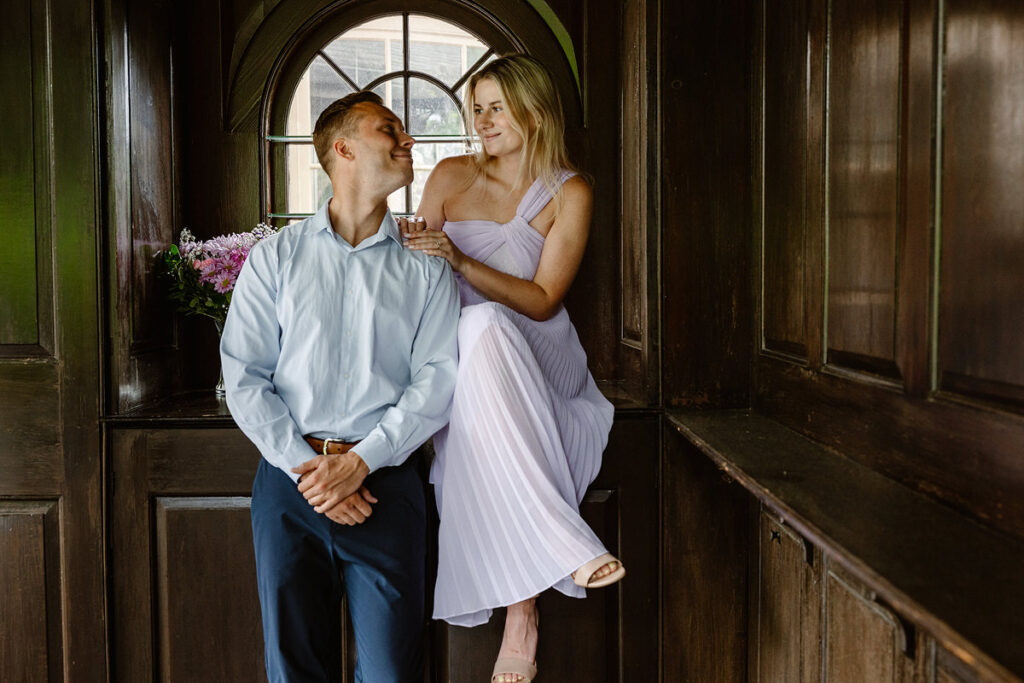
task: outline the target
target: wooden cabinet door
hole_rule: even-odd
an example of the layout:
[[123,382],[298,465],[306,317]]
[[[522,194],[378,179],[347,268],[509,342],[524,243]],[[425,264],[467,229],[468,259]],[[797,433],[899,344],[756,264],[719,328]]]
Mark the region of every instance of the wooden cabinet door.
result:
[[825,560],[824,579],[823,668],[824,680],[835,683],[850,681],[907,683],[924,680],[926,656],[915,628],[878,600],[873,593],[833,563],[829,558]]
[[755,621],[752,627],[756,651],[751,660],[755,670],[751,672],[751,679],[760,683],[804,682],[817,681],[820,677],[820,580],[816,565],[820,563],[820,554],[794,531],[780,520],[763,512],[759,524],[759,577],[757,609],[751,614]]
[[0,87],[5,95],[0,103],[0,232],[3,242],[0,246],[0,681],[103,681],[106,676],[103,561],[102,480],[99,421],[98,318],[96,131],[96,62],[92,51],[93,3],[68,0],[5,0],[0,5]]

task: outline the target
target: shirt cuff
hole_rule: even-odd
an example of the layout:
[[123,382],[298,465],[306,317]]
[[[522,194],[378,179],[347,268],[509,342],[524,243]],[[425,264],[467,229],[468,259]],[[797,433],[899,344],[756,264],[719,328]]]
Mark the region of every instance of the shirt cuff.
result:
[[392,450],[385,436],[378,430],[374,430],[360,442],[353,446],[351,450],[360,456],[371,472],[385,466],[391,465]]
[[296,473],[291,470],[292,467],[296,467],[310,460],[319,454],[303,439],[301,439],[292,445],[284,455],[285,466],[280,468],[297,484],[301,475]]

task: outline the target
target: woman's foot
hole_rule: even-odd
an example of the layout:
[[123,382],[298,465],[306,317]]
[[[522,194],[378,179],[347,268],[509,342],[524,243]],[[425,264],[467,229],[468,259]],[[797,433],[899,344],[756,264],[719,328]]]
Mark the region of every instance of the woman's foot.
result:
[[500,671],[496,668],[491,679],[492,683],[524,683],[530,680],[535,673],[535,661],[538,639],[539,614],[536,608],[536,598],[531,599],[511,605],[507,608],[506,621],[502,643],[497,657],[499,664],[504,660],[512,660],[516,662],[515,671]]
[[586,588],[597,588],[612,584],[622,579],[625,575],[625,569],[620,560],[607,553],[584,564],[573,573],[572,579],[576,584]]

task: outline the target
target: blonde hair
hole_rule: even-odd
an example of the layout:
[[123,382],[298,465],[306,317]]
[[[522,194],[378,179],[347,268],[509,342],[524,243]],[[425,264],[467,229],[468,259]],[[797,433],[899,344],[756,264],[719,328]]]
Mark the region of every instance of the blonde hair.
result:
[[[490,62],[471,76],[468,82],[464,102],[467,131],[473,131],[476,85],[488,78],[499,88],[511,126],[523,139],[519,171],[515,186],[527,185],[533,178],[540,178],[555,200],[556,211],[560,208],[561,192],[558,176],[562,169],[578,171],[569,160],[565,144],[565,124],[560,98],[546,69],[533,57],[517,53],[503,56]],[[474,157],[478,174],[482,172],[491,157],[481,144]]]

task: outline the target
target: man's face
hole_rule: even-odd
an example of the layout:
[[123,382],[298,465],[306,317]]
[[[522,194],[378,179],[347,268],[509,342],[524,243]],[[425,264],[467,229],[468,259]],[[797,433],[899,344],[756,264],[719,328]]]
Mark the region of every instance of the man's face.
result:
[[404,130],[400,119],[387,108],[370,102],[363,102],[355,105],[360,114],[355,133],[347,139],[353,153],[359,178],[389,194],[399,188],[408,185],[413,179],[412,147],[415,142]]

